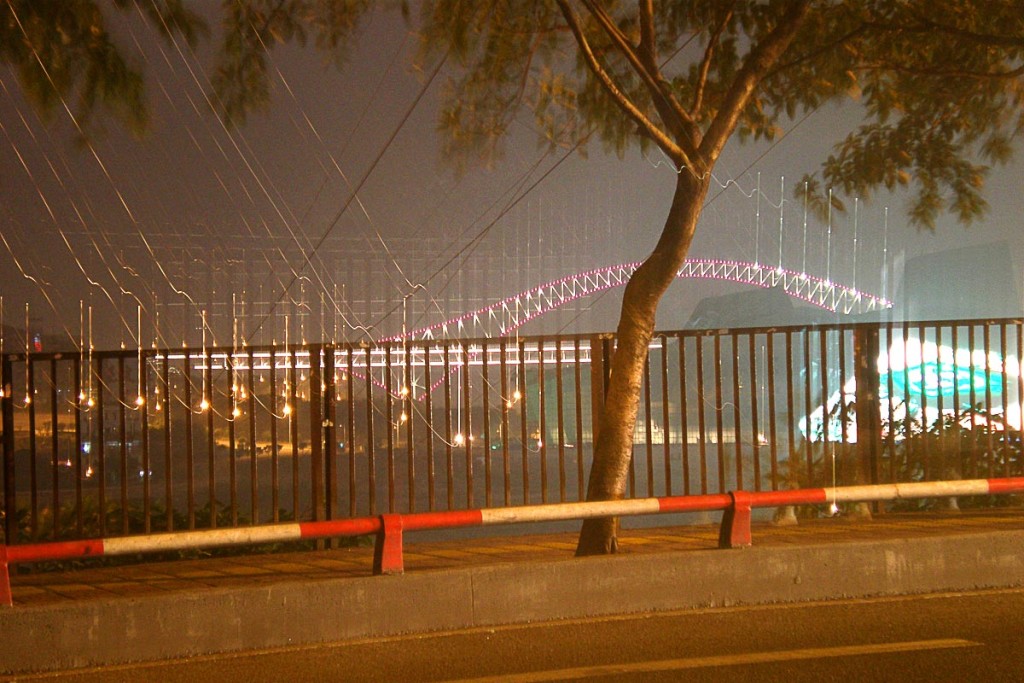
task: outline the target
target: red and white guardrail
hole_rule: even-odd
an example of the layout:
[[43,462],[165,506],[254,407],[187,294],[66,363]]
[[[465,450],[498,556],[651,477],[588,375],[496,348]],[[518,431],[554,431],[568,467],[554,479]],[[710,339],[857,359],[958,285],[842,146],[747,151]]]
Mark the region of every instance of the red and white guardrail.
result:
[[11,564],[145,553],[221,546],[248,545],[376,534],[373,574],[396,574],[404,572],[403,531],[409,531],[504,524],[557,521],[598,517],[710,511],[724,511],[720,532],[719,548],[751,546],[751,509],[795,505],[1024,493],[1024,477],[1006,478],[872,485],[755,492],[737,491],[719,494],[553,504],[467,510],[383,515],[339,520],[292,523],[235,528],[172,532],[111,538],[5,546],[0,545],[0,605],[12,605],[9,569]]

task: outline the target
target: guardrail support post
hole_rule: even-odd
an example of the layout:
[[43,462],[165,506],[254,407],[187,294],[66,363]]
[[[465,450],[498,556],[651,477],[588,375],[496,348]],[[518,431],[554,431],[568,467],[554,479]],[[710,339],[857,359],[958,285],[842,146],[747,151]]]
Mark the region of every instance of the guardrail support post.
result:
[[749,493],[742,491],[732,491],[728,493],[733,501],[730,507],[724,511],[720,529],[719,548],[727,548],[748,547],[752,545],[751,532],[751,497]]
[[373,571],[373,575],[392,574],[404,574],[403,545],[403,523],[401,515],[395,514],[385,514],[380,516],[381,522],[381,527],[377,534],[375,543]]
[[13,375],[11,356],[0,357],[0,386],[3,390],[3,394],[0,398],[0,413],[2,413],[2,454],[3,486],[4,544],[15,543],[17,538],[17,525],[14,452],[15,446],[14,423],[14,401],[12,393]]
[[0,606],[13,606],[10,581],[9,568],[7,557],[7,545],[0,545]]

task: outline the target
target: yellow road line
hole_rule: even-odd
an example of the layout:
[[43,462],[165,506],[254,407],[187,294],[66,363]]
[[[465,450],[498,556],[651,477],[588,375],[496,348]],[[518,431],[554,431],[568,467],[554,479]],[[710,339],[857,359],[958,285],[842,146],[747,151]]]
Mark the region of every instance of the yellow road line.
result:
[[599,665],[456,680],[447,683],[534,683],[582,679],[592,677],[627,674],[664,672],[702,668],[784,662],[865,655],[971,647],[981,645],[976,642],[959,639],[929,640],[800,649],[711,656],[617,664]]

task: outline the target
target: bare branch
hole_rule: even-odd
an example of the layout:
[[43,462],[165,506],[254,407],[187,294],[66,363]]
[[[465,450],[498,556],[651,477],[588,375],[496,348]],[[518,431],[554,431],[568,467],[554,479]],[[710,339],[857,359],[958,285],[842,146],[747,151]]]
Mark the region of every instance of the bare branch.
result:
[[740,117],[755,89],[793,40],[806,17],[810,6],[810,0],[795,0],[781,17],[777,26],[759,43],[752,48],[735,78],[705,135],[700,147],[701,156],[706,159],[716,159],[726,142],[733,132]]
[[578,17],[566,0],[557,0],[558,5],[566,20],[579,46],[581,53],[592,72],[621,110],[636,123],[640,130],[651,138],[665,153],[672,160],[679,165],[684,165],[699,173],[703,173],[704,166],[697,167],[690,155],[679,145],[667,136],[662,129],[649,120],[646,116],[616,85],[598,61],[583,31]]
[[696,118],[701,108],[708,75],[715,50],[722,34],[730,21],[733,13],[732,3],[724,13],[721,21],[715,28],[706,47],[700,67],[693,102],[689,113],[692,118]]
[[[692,157],[699,140],[699,130],[676,98],[655,64],[652,69],[645,65],[635,49],[617,27],[606,11],[592,0],[582,0],[584,4],[612,40],[613,44],[621,51],[636,73],[645,84],[652,98],[652,102],[663,122],[676,139],[679,145],[690,146],[688,154]],[[650,29],[653,37],[653,25]]]

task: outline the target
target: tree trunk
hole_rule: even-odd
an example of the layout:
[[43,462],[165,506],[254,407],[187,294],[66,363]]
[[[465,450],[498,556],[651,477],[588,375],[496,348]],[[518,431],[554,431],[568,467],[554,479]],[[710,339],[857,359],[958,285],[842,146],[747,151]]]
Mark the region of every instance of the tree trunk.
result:
[[[699,179],[685,169],[678,175],[672,204],[658,243],[651,254],[634,273],[625,289],[601,425],[598,433],[588,485],[587,500],[616,500],[624,497],[633,449],[633,438],[643,379],[643,370],[654,328],[658,303],[687,256],[707,192],[710,174]],[[588,519],[583,522],[576,552],[577,556],[614,553],[617,549],[618,519],[613,517]]]

